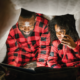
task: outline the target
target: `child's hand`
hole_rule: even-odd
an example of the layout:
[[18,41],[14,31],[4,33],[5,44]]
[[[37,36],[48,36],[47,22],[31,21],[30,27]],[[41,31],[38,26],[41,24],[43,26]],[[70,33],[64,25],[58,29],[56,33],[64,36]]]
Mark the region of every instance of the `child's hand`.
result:
[[65,35],[61,42],[61,44],[66,45],[70,48],[73,49],[77,46],[76,45],[72,38],[68,35]]

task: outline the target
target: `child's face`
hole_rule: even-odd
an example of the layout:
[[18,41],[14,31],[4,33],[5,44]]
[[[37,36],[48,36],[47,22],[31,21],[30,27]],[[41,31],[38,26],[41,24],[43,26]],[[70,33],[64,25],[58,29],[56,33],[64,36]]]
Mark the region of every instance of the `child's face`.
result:
[[64,29],[59,29],[61,28],[57,25],[55,25],[55,30],[57,38],[58,38],[61,42],[66,33],[66,30]]

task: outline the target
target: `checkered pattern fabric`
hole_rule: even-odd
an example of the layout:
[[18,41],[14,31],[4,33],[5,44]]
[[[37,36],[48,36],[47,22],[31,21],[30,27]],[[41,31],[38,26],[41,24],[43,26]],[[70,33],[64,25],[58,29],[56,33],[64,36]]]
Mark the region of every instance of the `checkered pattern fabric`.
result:
[[41,35],[40,42],[39,40],[39,45],[40,49],[39,47],[39,52],[37,60],[37,67],[46,66],[47,68],[47,62],[48,56],[50,52],[50,33],[48,31],[48,34],[45,34]]
[[18,23],[12,27],[10,31],[6,42],[8,51],[7,55],[8,53],[8,64],[11,64],[12,66],[12,64],[17,67],[25,66],[26,63],[31,61],[35,61],[37,58],[38,53],[39,49],[39,41],[42,34],[48,34],[48,29],[47,24],[48,26],[48,20],[44,18],[43,18],[42,14],[36,14],[36,18],[35,27],[33,31],[30,35],[31,36],[29,36],[26,38],[24,37],[18,27]]
[[71,66],[76,67],[80,67],[80,40],[79,40],[75,42],[77,45],[75,49],[71,49],[68,47],[64,45],[63,44],[63,49],[59,50],[57,49],[59,48],[57,48],[60,43],[58,40],[57,40],[53,41],[53,42],[51,46],[51,50],[48,58],[48,66],[54,68],[68,67],[73,67]]
[[[38,58],[37,66],[39,67],[40,66],[45,66],[47,62],[47,66],[50,67],[55,68],[70,67],[80,67],[80,39],[74,43],[78,44],[77,45],[75,49],[71,49],[68,47],[63,45],[63,49],[59,50],[58,51],[58,46],[60,43],[60,41],[58,40],[56,40],[52,42],[50,50],[49,51],[49,46],[48,46],[50,42],[49,36],[50,36],[49,34],[48,39],[46,36],[47,39],[45,41],[41,41],[40,39],[40,43],[41,47],[43,44],[47,45],[47,49],[45,48],[39,51]],[[44,37],[45,39],[45,36]]]

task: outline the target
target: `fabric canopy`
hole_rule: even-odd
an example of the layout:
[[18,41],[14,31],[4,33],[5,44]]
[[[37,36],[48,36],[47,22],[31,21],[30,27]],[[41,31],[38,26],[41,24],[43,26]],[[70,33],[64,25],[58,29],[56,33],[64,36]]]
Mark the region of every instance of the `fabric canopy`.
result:
[[2,57],[3,53],[5,54],[6,52],[5,48],[3,47],[5,43],[10,29],[18,20],[20,14],[21,8],[27,9],[27,10],[35,12],[44,14],[48,16],[62,15],[67,14],[73,14],[75,16],[76,22],[76,28],[78,32],[78,33],[80,37],[80,31],[79,33],[80,27],[79,28],[80,24],[80,8],[79,10],[80,6],[80,0],[4,0],[6,1],[1,0],[0,3],[0,62],[2,61],[5,56]]

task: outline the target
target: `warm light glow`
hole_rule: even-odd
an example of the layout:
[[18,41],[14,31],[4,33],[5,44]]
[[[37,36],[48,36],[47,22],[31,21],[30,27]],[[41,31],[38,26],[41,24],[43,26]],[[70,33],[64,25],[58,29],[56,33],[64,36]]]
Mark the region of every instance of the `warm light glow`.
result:
[[31,26],[29,24],[29,22],[25,22],[25,26],[27,27]]

